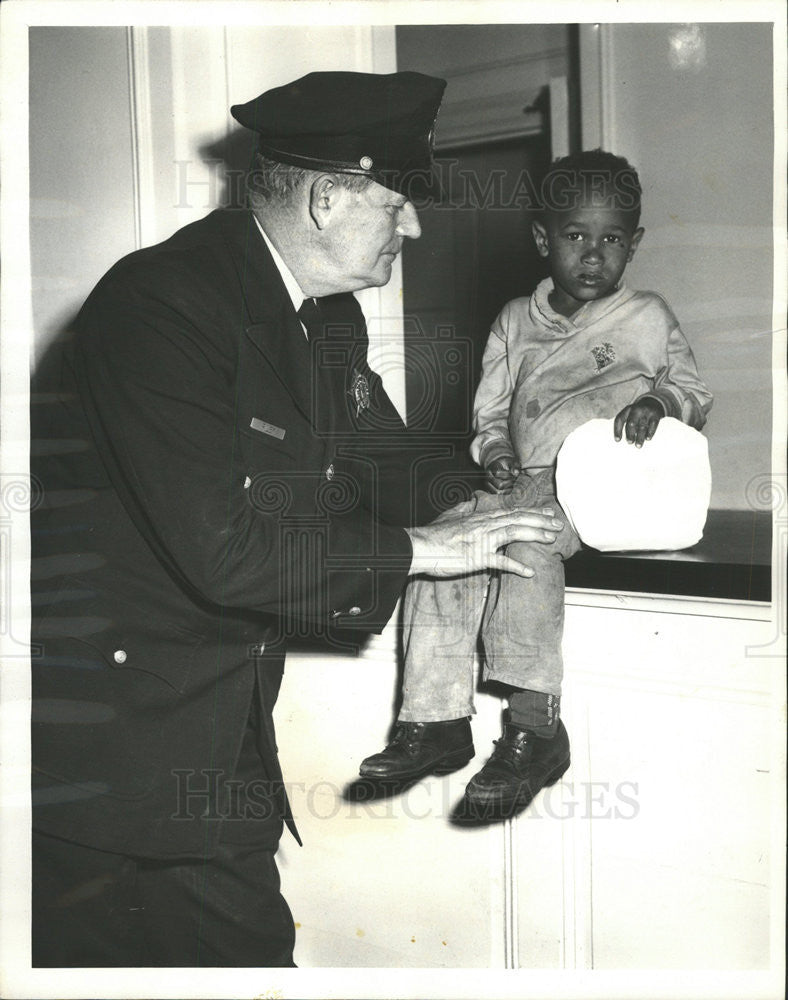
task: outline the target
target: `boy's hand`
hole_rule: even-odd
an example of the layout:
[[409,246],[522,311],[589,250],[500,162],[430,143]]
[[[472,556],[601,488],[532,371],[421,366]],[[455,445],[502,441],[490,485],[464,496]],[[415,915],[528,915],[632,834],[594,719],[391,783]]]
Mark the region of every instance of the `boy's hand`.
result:
[[662,404],[656,399],[647,397],[636,401],[620,411],[614,421],[614,436],[616,441],[620,441],[622,437],[622,432],[625,428],[627,442],[633,443],[638,447],[642,447],[643,443],[653,437],[659,423],[665,414]]
[[517,459],[512,456],[503,456],[493,460],[486,468],[486,479],[488,484],[494,492],[501,494],[510,493],[517,478],[521,471]]

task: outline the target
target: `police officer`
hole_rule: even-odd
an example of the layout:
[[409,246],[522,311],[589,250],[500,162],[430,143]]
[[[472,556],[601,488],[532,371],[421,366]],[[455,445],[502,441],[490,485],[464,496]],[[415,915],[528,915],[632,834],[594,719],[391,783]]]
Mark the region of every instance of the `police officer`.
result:
[[39,966],[292,966],[294,929],[273,858],[285,823],[297,837],[279,769],[272,718],[288,636],[327,632],[344,621],[369,632],[383,628],[410,573],[443,575],[488,568],[529,573],[497,550],[511,540],[551,540],[557,527],[540,512],[476,516],[467,505],[446,512],[437,523],[413,527],[401,421],[366,358],[366,330],[353,290],[385,284],[405,239],[421,234],[407,185],[430,171],[432,131],[445,83],[420,74],[314,73],[231,110],[256,141],[247,210],[218,210],[153,247],[133,253],[109,269],[80,311],[53,393],[32,395],[33,469],[44,491],[33,519],[33,964]]

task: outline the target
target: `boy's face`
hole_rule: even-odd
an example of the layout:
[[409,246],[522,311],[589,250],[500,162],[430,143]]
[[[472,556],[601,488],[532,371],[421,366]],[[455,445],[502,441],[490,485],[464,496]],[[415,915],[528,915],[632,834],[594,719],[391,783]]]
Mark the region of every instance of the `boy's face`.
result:
[[533,233],[538,252],[542,257],[549,258],[554,287],[550,297],[550,304],[556,312],[568,317],[577,311],[584,303],[604,298],[615,291],[628,263],[633,257],[643,234],[643,228],[634,229],[631,215],[625,211],[609,206],[595,206],[592,202],[563,212],[551,212],[543,222],[533,222]]

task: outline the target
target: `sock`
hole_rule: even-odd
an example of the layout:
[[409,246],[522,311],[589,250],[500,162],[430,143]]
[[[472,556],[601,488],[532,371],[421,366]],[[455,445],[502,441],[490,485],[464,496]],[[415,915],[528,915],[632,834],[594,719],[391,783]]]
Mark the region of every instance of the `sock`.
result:
[[556,734],[560,713],[560,695],[550,694],[527,690],[513,691],[509,698],[509,721],[520,728],[527,729],[537,737],[551,739]]

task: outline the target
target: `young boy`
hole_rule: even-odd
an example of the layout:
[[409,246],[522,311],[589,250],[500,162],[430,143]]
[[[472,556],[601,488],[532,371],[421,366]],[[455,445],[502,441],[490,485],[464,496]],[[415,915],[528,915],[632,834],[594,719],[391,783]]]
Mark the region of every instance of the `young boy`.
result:
[[[614,437],[639,447],[651,439],[663,415],[677,418],[700,430],[713,400],[698,375],[693,355],[673,314],[659,294],[627,290],[621,279],[644,234],[639,225],[641,188],[636,170],[624,159],[596,149],[556,160],[542,183],[543,209],[532,230],[539,254],[549,260],[550,274],[529,297],[508,302],[492,326],[474,407],[475,431],[470,454],[485,470],[492,493],[476,495],[477,509],[522,506],[550,509],[563,518],[555,497],[554,468],[558,450],[568,433],[592,418],[614,418]],[[569,739],[560,718],[565,560],[580,548],[580,541],[566,521],[553,544],[512,543],[506,552],[534,570],[530,579],[503,572],[489,582],[483,573],[443,580],[415,578],[404,597],[404,699],[393,739],[383,751],[361,762],[362,777],[406,782],[459,769],[474,755],[469,718],[473,711],[473,663],[480,624],[485,653],[484,679],[505,685],[510,697],[503,733],[486,765],[470,780],[454,819],[499,820],[523,810],[543,786],[556,782],[570,765]]]

